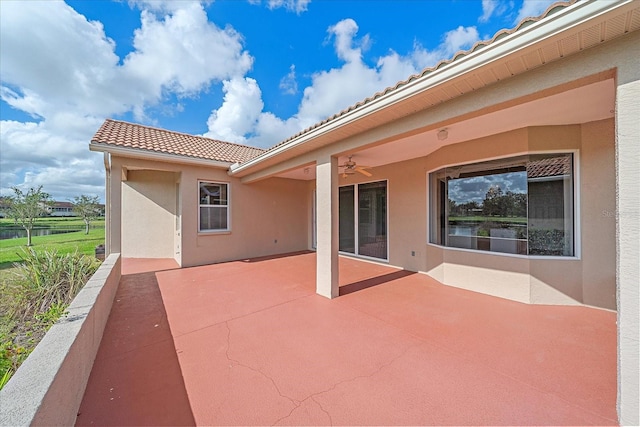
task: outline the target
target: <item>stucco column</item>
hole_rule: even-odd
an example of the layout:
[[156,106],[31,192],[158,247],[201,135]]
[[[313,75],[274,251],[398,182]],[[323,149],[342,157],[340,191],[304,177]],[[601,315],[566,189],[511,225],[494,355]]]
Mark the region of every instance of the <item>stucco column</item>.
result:
[[339,296],[338,271],[338,238],[338,174],[337,157],[326,156],[317,160],[316,168],[316,199],[317,207],[316,211],[317,219],[317,257],[316,290],[317,294],[330,298]]
[[121,253],[121,235],[122,205],[122,177],[123,173],[121,164],[112,155],[111,160],[111,169],[109,173],[109,183],[108,188],[110,195],[108,198],[109,202],[107,221],[109,225],[106,238],[109,243],[106,254],[117,253]]
[[639,350],[640,346],[639,337],[640,331],[639,322],[640,232],[640,102],[640,72],[637,68],[637,59],[640,49],[628,53],[629,62],[618,69],[616,100],[616,244],[616,251],[618,322],[618,411],[620,425],[640,425],[639,408]]
[[111,163],[110,154],[104,151],[103,155],[103,159],[105,170],[105,209],[104,213],[105,219],[105,260],[111,252],[111,231],[110,220],[112,215],[111,212]]

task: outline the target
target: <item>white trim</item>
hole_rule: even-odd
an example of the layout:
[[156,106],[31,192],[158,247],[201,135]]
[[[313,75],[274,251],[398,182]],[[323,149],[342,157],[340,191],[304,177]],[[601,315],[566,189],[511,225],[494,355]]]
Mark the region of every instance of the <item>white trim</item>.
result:
[[472,52],[441,66],[416,80],[407,82],[385,94],[312,129],[274,149],[266,152],[232,169],[229,174],[233,175],[242,172],[282,153],[339,128],[361,119],[377,111],[409,98],[417,94],[434,88],[507,57],[518,51],[539,43],[605,13],[624,6],[635,0],[614,0],[610,1],[584,0],[575,3],[541,20],[529,23],[525,26]]
[[[581,260],[581,225],[580,220],[581,216],[580,195],[581,191],[580,182],[580,149],[553,149],[551,150],[538,150],[519,152],[502,156],[493,156],[465,162],[457,163],[450,163],[430,169],[426,172],[426,184],[427,194],[426,201],[427,205],[426,214],[426,245],[448,250],[455,250],[474,253],[478,253],[513,257],[536,260],[552,259],[557,260]],[[480,163],[529,155],[539,155],[542,154],[572,154],[573,158],[572,166],[573,180],[573,186],[572,190],[573,196],[573,235],[574,255],[570,256],[526,255],[487,251],[446,246],[431,242],[431,199],[430,174],[448,167],[461,166],[471,164]]]
[[561,260],[580,261],[580,258],[575,256],[568,256],[530,255],[515,254],[503,252],[496,252],[473,249],[454,247],[445,246],[429,242],[427,242],[427,245],[436,248],[447,250],[471,253],[476,254],[482,254],[490,256],[503,256],[531,260]]
[[[197,219],[197,235],[211,235],[230,234],[232,229],[231,218],[231,183],[227,181],[202,179],[197,179],[197,208],[198,212]],[[227,210],[227,227],[224,229],[219,229],[201,230],[200,227],[201,222],[200,219],[200,211],[202,206],[200,202],[200,183],[219,184],[217,185],[223,184],[227,186],[227,202],[226,206]],[[205,207],[223,207],[223,205],[205,205]]]
[[574,237],[574,257],[581,260],[581,245],[582,241],[581,236],[581,194],[582,192],[580,174],[580,150],[576,149],[567,151],[573,153],[573,198],[574,204],[573,211],[574,219],[573,217]]
[[166,162],[188,164],[211,167],[228,169],[233,163],[214,160],[195,158],[173,154],[154,152],[146,150],[122,147],[115,147],[104,144],[97,144],[92,142],[89,146],[90,151],[108,153],[112,155],[133,158]]
[[311,249],[316,251],[317,247],[317,199],[316,190],[315,187],[312,191],[312,212],[311,217],[312,215],[311,222]]

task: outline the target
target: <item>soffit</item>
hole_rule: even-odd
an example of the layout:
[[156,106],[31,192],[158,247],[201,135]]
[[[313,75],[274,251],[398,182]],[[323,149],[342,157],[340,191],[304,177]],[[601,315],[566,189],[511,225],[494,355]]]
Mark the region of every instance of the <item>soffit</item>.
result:
[[[354,155],[353,159],[360,165],[375,167],[426,156],[444,146],[498,134],[526,127],[572,125],[607,119],[614,117],[615,101],[615,86],[613,78],[604,80],[570,89],[547,96],[450,123],[446,127],[449,136],[444,140],[439,140],[437,136],[438,129],[432,129],[393,140],[392,143],[382,144],[349,153]],[[315,168],[311,166],[306,174],[302,167],[278,174],[277,177],[308,180],[315,178]],[[342,164],[348,159],[342,155],[337,163]],[[375,176],[375,168],[370,170]]]

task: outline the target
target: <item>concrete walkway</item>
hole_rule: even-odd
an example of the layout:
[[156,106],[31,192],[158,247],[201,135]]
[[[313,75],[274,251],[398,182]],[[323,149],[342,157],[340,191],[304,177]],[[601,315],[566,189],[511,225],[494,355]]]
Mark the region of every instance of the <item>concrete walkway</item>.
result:
[[[616,313],[582,307],[531,306],[445,286],[426,276],[347,258],[340,258],[341,297],[331,300],[315,295],[315,253],[293,255],[147,273],[145,260],[123,260],[123,277],[80,410],[77,425],[565,425],[616,425]],[[176,265],[156,262],[152,269],[172,268]]]

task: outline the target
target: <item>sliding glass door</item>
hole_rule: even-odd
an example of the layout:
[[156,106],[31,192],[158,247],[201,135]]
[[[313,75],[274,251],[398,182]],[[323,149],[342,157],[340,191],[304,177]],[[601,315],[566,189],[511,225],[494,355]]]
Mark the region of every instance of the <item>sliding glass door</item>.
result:
[[355,253],[355,209],[354,211],[355,191],[354,186],[347,186],[339,188],[339,250],[343,252]]
[[359,255],[387,260],[387,181],[374,182],[340,187],[339,204],[339,247],[340,251]]

